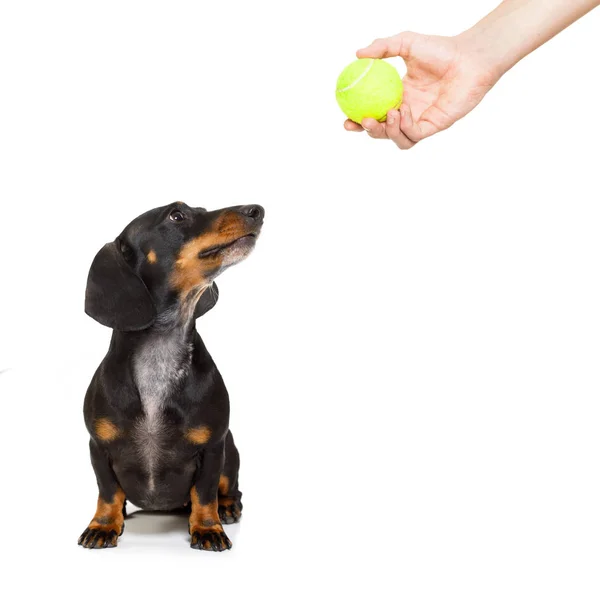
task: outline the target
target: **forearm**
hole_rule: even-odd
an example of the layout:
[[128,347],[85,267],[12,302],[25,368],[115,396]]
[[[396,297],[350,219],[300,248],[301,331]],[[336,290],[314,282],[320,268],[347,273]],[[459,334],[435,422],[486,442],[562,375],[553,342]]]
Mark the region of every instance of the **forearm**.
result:
[[474,26],[457,37],[471,52],[475,53],[493,69],[499,77],[524,57],[600,4],[600,0],[505,0],[498,7]]

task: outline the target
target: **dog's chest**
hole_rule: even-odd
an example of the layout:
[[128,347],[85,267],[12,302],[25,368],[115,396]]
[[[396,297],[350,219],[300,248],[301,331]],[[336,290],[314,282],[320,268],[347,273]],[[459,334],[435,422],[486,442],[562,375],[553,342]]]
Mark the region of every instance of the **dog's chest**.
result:
[[189,370],[191,361],[193,345],[186,340],[179,330],[168,333],[162,333],[149,336],[137,351],[133,358],[133,368],[134,380],[138,389],[142,406],[142,414],[135,423],[133,434],[133,440],[139,457],[147,474],[149,491],[153,491],[156,484],[156,476],[162,462],[167,459],[170,451],[168,438],[169,426],[165,418],[165,404]]
[[149,337],[138,350],[134,356],[133,367],[135,382],[139,392],[145,415],[151,418],[158,413],[171,392],[188,373],[191,361],[193,345],[185,340],[178,330],[168,334],[157,334]]

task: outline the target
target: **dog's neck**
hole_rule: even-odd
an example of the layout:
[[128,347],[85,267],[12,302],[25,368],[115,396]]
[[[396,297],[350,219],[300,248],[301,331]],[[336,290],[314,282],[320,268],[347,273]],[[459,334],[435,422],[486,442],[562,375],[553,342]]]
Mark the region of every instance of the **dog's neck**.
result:
[[[158,309],[158,314],[153,324],[145,329],[133,332],[114,330],[111,340],[110,351],[123,356],[140,356],[142,347],[148,355],[147,349],[154,347],[177,349],[192,348],[195,334],[196,336],[195,317],[196,305],[206,288],[187,295],[183,300],[176,299]],[[184,363],[189,362],[188,353],[190,357],[192,352],[182,352],[176,349],[175,356],[180,358],[175,363]],[[182,365],[174,365],[173,361],[169,361],[171,367],[179,371]]]
[[157,415],[170,393],[187,377],[192,360],[194,344],[195,324],[194,312],[195,304],[191,306],[184,304],[160,313],[152,326],[143,332],[133,350],[133,374],[147,418],[152,419]]
[[155,321],[148,331],[155,333],[179,332],[180,335],[186,337],[194,331],[195,320],[194,316],[196,307],[202,294],[206,292],[207,286],[190,291],[184,298],[178,298],[168,305],[159,310]]
[[193,330],[195,325],[194,313],[194,309],[185,308],[177,304],[159,313],[156,318],[154,323],[147,331],[152,334],[175,335],[179,335],[183,337],[189,336]]

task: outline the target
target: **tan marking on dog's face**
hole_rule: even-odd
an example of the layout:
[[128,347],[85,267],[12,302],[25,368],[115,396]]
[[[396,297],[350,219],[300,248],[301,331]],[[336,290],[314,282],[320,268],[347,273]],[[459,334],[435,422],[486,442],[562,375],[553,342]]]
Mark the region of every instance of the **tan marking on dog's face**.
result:
[[187,440],[192,443],[200,445],[208,442],[211,436],[211,428],[204,426],[201,427],[188,429],[185,436]]
[[221,475],[219,481],[218,488],[219,494],[225,496],[228,494],[229,488],[229,479],[226,475]]
[[147,261],[151,264],[152,264],[156,263],[157,259],[157,256],[155,251],[154,250],[150,250],[147,254]]
[[231,243],[250,233],[243,216],[233,211],[225,213],[215,221],[211,229],[192,239],[183,246],[178,255],[170,278],[172,287],[179,291],[181,297],[185,298],[194,289],[204,287],[210,283],[209,274],[218,271],[221,267],[233,263],[229,262],[224,263],[227,259],[227,250],[201,258],[199,254],[214,247]]
[[120,436],[120,432],[119,428],[108,418],[100,418],[95,421],[94,427],[97,437],[101,440],[106,442],[113,441]]

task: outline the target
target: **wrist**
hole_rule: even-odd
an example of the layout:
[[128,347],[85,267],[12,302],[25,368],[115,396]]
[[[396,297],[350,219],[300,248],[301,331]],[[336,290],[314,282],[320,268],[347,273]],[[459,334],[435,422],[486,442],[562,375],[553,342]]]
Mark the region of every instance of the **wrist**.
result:
[[600,4],[600,0],[516,0],[504,0],[499,6],[470,29],[457,36],[456,40],[462,52],[476,63],[480,64],[498,79],[524,57],[543,44],[576,20]]
[[489,76],[492,81],[496,82],[520,59],[511,55],[507,48],[503,48],[501,33],[492,31],[490,27],[479,27],[478,25],[456,36],[455,40],[462,54],[482,72]]

